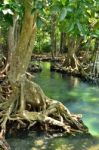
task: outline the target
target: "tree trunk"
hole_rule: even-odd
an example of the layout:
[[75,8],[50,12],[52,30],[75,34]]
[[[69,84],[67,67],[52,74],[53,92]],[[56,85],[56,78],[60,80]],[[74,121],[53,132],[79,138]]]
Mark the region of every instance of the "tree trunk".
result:
[[52,57],[53,59],[56,55],[56,32],[55,34],[56,28],[56,16],[53,14],[51,17],[51,35],[50,33],[51,39],[51,47]]
[[68,70],[70,71],[77,70],[78,72],[79,68],[79,64],[80,66],[78,59],[76,55],[76,53],[79,47],[80,41],[75,40],[71,39],[70,38],[67,42],[68,46],[68,51],[67,56],[64,62],[63,67],[64,65],[67,69]]
[[96,39],[96,43],[95,50],[96,48],[95,60],[93,64],[92,73],[93,76],[95,77],[99,77],[99,41],[97,40]]
[[0,29],[0,60],[2,56],[2,47],[1,36],[2,32],[1,34],[1,26]]
[[[32,8],[31,6],[32,0],[28,0],[30,1],[25,1],[23,2],[24,6],[25,9],[23,10],[25,11],[24,14],[23,24],[19,40],[17,45],[15,51],[12,51],[12,55],[10,61],[10,70],[8,74],[8,78],[12,87],[13,92],[9,98],[9,107],[7,112],[7,116],[3,118],[5,119],[4,120],[1,126],[2,129],[5,129],[6,127],[6,123],[8,119],[8,117],[12,111],[13,109],[13,103],[14,103],[16,99],[18,99],[20,91],[21,79],[24,75],[27,69],[32,53],[32,51],[34,43],[35,35],[36,31],[35,16],[32,16],[31,14]],[[23,83],[23,80],[22,81]]]
[[61,33],[60,42],[60,53],[63,53],[65,51],[66,47],[66,33],[64,32]]
[[[14,82],[14,83],[19,80],[22,75],[25,74],[26,71],[31,57],[34,43],[36,27],[35,21],[35,17],[31,15],[31,10],[32,10],[28,5],[28,8],[26,4],[25,10],[23,24],[21,34],[19,39],[18,44],[15,51],[13,52],[12,56],[12,60],[10,68],[9,77],[10,82]],[[32,0],[29,0],[29,2],[26,3],[32,2],[31,1]]]
[[9,27],[8,36],[8,62],[11,62],[12,56],[13,51],[15,51],[16,46],[18,42],[18,33],[19,35],[18,27],[19,29],[18,22],[18,17],[19,16],[15,15],[13,17],[13,26],[11,26]]

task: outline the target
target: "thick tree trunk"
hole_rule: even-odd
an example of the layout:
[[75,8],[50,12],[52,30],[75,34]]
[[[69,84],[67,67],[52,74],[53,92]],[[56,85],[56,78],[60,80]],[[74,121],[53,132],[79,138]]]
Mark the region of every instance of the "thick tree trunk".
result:
[[31,15],[31,11],[30,7],[26,7],[25,10],[24,18],[23,23],[22,29],[18,44],[15,51],[13,52],[12,56],[12,60],[10,68],[9,77],[10,82],[14,82],[14,83],[19,80],[22,75],[25,74],[26,71],[30,60],[33,48],[35,36],[36,27],[35,22],[35,17]]
[[15,51],[12,52],[12,58],[10,60],[10,70],[8,74],[8,78],[12,87],[13,92],[9,98],[9,108],[7,112],[7,116],[3,118],[5,119],[4,120],[1,126],[2,129],[4,130],[6,128],[6,124],[8,117],[12,111],[13,109],[13,105],[12,105],[19,96],[19,87],[21,84],[21,77],[23,83],[23,77],[27,69],[31,56],[34,43],[36,27],[35,21],[35,17],[31,15],[32,6],[31,8],[31,6],[32,0],[28,0],[30,1],[25,1],[23,2],[25,9],[23,23],[22,29],[18,43],[16,47]]
[[[14,25],[10,30],[9,44],[12,44],[10,45],[9,46],[10,51],[9,56],[10,70],[8,74],[8,78],[10,82],[12,90],[13,91],[8,98],[8,103],[5,98],[3,101],[5,101],[4,102],[0,104],[0,111],[1,109],[0,116],[0,120],[1,124],[0,125],[1,133],[1,137],[3,137],[4,133],[6,133],[6,125],[9,118],[13,111],[15,111],[16,105],[15,107],[16,100],[19,101],[19,97],[23,97],[21,96],[20,95],[20,87],[22,82],[25,82],[22,80],[24,80],[23,78],[28,66],[31,56],[34,43],[35,36],[36,30],[35,17],[31,15],[32,8],[31,3],[32,5],[32,0],[27,0],[29,1],[23,1],[24,8],[24,15],[23,24],[19,40],[17,46],[15,46],[14,34],[16,21],[16,19],[15,17],[14,24]],[[20,105],[21,112],[24,106],[23,104],[22,106],[22,100]],[[5,146],[7,150],[9,148],[4,144],[3,146],[3,144],[0,146],[4,147]],[[3,142],[4,138],[2,138],[2,140]],[[5,115],[2,113],[5,112]]]
[[11,26],[9,27],[8,36],[8,62],[11,62],[12,56],[13,51],[15,51],[16,46],[18,42],[18,33],[19,35],[18,26],[18,17],[19,16],[15,15],[13,17],[13,26]]

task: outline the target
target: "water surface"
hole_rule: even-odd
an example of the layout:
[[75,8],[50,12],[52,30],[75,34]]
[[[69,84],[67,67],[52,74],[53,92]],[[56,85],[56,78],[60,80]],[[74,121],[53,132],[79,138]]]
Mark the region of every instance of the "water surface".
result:
[[98,118],[99,114],[99,88],[95,86],[92,86],[86,83],[82,82],[79,78],[71,77],[54,72],[50,72],[49,70],[50,66],[50,63],[46,63],[41,63],[42,67],[43,65],[43,69],[42,73],[37,74],[35,78],[35,80],[42,88],[46,94],[48,96],[54,99],[56,99],[64,103],[72,112],[79,113],[83,114],[83,119],[85,123],[89,128],[92,135],[94,135],[99,136],[99,122]]
[[12,147],[12,150],[38,150],[42,149],[53,150],[99,150],[99,119],[98,121],[99,115],[99,88],[88,84],[83,82],[78,78],[71,77],[54,72],[50,72],[49,70],[50,66],[50,62],[42,62],[41,65],[43,67],[43,71],[40,73],[35,74],[35,76],[34,81],[38,83],[42,88],[47,96],[52,97],[50,98],[56,99],[64,103],[65,106],[69,108],[71,112],[78,113],[83,115],[83,120],[89,129],[89,130],[92,135],[91,137],[87,136],[74,136],[64,137],[52,138],[48,139],[45,134],[37,133],[30,133],[27,138],[10,138],[9,141]]

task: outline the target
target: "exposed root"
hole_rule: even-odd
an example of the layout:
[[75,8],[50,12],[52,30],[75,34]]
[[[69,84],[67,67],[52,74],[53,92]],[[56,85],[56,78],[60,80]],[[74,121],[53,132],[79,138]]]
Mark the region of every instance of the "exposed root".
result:
[[4,136],[3,135],[3,129],[0,133],[0,149],[3,150],[11,150],[11,149]]
[[1,74],[7,73],[9,69],[9,64],[7,63],[5,67],[0,73]]
[[9,107],[7,111],[3,116],[1,126],[1,130],[4,130],[6,133],[6,124],[9,119],[10,114],[12,113],[14,102],[12,102]]
[[[35,83],[29,80],[24,76],[22,76],[22,79],[14,85],[12,87],[13,91],[12,95],[10,92],[10,96],[8,100],[0,104],[0,111],[1,109],[0,115],[0,119],[1,133],[2,131],[6,132],[6,125],[12,122],[14,127],[14,125],[17,126],[16,130],[18,130],[22,128],[26,128],[28,130],[36,124],[36,123],[45,124],[48,131],[50,132],[52,127],[54,130],[54,131],[58,130],[59,132],[63,132],[63,131],[67,133],[77,132],[84,133],[88,132],[88,129],[86,128],[81,120],[81,116],[72,114],[62,103],[55,100],[53,100],[47,97],[39,86]],[[10,127],[11,129],[11,126],[10,125],[8,128],[7,126],[7,130],[8,132]]]
[[62,73],[64,73],[75,76],[84,77],[88,76],[88,75],[90,71],[90,66],[88,65],[86,65],[80,62],[78,58],[74,55],[73,54],[72,58],[66,58],[64,62],[62,63],[52,64],[50,71],[51,70],[52,71],[56,71]]

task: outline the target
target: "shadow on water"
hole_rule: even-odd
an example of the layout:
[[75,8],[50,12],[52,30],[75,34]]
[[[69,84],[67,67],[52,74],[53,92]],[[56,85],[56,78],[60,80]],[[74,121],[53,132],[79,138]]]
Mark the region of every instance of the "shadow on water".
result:
[[33,136],[29,136],[26,138],[21,139],[23,138],[18,139],[16,138],[13,139],[13,138],[9,140],[9,142],[11,145],[12,150],[99,150],[99,138],[95,137],[83,136],[78,136],[62,137],[52,138],[48,138],[44,136],[36,135],[35,133],[35,136],[31,135]]
[[59,100],[65,104],[70,110],[71,111],[75,113],[81,113],[83,116],[83,120],[86,125],[87,125],[92,136],[83,136],[85,135],[79,136],[60,137],[56,138],[47,138],[46,135],[39,133],[35,132],[34,134],[30,133],[27,138],[9,138],[8,140],[12,147],[12,150],[44,150],[42,149],[51,150],[99,150],[99,119],[98,121],[99,113],[99,88],[94,86],[91,86],[86,83],[84,83],[78,78],[71,77],[54,72],[49,72],[50,67],[50,63],[48,62],[42,62],[41,64],[44,70],[40,73],[35,74],[35,78],[34,81],[36,81],[42,88],[47,96],[51,97],[51,98]]

